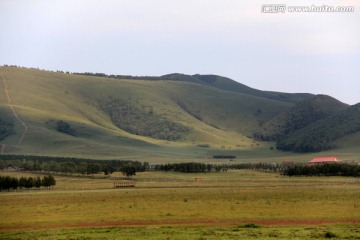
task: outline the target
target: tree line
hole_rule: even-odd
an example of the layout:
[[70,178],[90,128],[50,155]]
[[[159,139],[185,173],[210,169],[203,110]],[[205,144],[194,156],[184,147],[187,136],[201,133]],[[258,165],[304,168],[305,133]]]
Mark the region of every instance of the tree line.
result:
[[222,170],[226,170],[227,169],[224,165],[220,165],[208,164],[192,162],[187,162],[189,163],[173,163],[169,164],[157,165],[155,166],[155,170],[160,171],[170,171],[188,173],[197,173],[214,172],[218,172]]
[[137,80],[169,80],[169,79],[166,75],[164,76],[142,76],[122,75],[116,75],[112,74],[110,75],[103,73],[82,72],[73,72],[58,70],[55,71],[42,69],[31,67],[30,68],[21,66],[4,64],[3,66],[6,67],[19,68],[30,69],[46,71],[51,72],[63,73],[70,74],[87,76],[100,77],[111,78],[118,79]]
[[142,163],[138,161],[118,160],[98,160],[74,158],[55,157],[39,156],[13,155],[0,155],[0,170],[8,169],[12,169],[20,171],[44,172],[69,175],[73,174],[90,175],[102,172],[106,175],[108,175],[116,171],[126,173],[130,165],[134,170],[132,171],[139,172],[145,171],[149,164],[146,162]]
[[239,164],[231,164],[226,166],[230,169],[245,169],[256,170],[272,172],[281,172],[286,166],[286,164],[278,163],[243,163]]
[[360,165],[349,164],[343,163],[333,163],[329,164],[307,165],[298,165],[290,166],[286,168],[283,169],[282,174],[286,176],[339,176],[356,177],[360,177]]
[[0,191],[5,190],[16,189],[20,188],[20,189],[24,188],[28,189],[33,188],[39,188],[44,187],[49,188],[56,185],[56,181],[54,177],[52,175],[48,175],[41,178],[39,177],[41,176],[34,177],[36,178],[31,177],[25,178],[27,177],[22,177],[18,178],[9,176],[0,176]]
[[51,157],[41,156],[11,155],[0,155],[0,170],[10,169],[20,171],[42,172],[50,174],[59,174],[70,175],[75,174],[90,175],[102,172],[106,175],[116,172],[121,172],[128,177],[136,175],[136,172],[142,172],[151,169],[157,171],[170,171],[188,173],[201,173],[226,171],[230,169],[247,169],[281,173],[283,176],[345,176],[360,177],[360,165],[344,163],[312,165],[307,165],[304,163],[293,164],[295,163],[250,163],[228,164],[216,165],[218,164],[208,164],[196,162],[178,163],[172,163],[155,165],[150,169],[148,162],[142,163],[138,161],[112,160],[96,160],[75,158]]
[[137,80],[157,80],[155,81],[162,80],[167,80],[169,79],[165,76],[141,76],[123,75],[112,75],[114,74],[108,75],[104,73],[100,73],[82,72],[84,73],[78,72],[74,72],[71,74],[77,75],[90,76],[97,77],[101,77],[117,79]]

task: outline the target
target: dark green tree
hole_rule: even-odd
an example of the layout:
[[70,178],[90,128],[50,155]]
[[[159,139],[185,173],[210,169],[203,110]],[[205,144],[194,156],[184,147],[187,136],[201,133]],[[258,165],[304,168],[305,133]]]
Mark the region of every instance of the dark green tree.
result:
[[136,168],[134,166],[130,165],[123,165],[125,166],[121,167],[121,170],[122,174],[126,176],[126,177],[130,177],[136,175]]
[[35,186],[34,181],[35,180],[31,177],[30,177],[26,179],[26,182],[25,187],[28,188],[33,188]]
[[87,173],[88,175],[92,174],[96,174],[100,172],[100,168],[101,169],[99,164],[93,163],[88,163],[87,168]]
[[113,173],[114,172],[114,168],[110,165],[108,164],[106,164],[102,166],[102,171],[103,171],[105,175],[109,175]]
[[40,177],[38,175],[34,180],[34,185],[36,188],[40,188],[42,186],[42,182]]
[[46,175],[48,176],[44,176],[42,180],[42,186],[49,188],[56,185],[56,181],[54,177],[51,175]]
[[25,188],[27,184],[27,179],[24,177],[20,177],[19,182],[19,187],[21,188]]

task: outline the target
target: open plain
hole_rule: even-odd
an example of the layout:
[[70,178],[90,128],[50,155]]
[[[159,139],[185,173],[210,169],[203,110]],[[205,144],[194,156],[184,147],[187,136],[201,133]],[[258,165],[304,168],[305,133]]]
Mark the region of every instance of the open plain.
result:
[[[0,212],[2,217],[0,221],[0,239],[158,239],[319,239],[323,238],[348,239],[360,239],[360,205],[357,201],[360,197],[360,178],[322,177],[290,178],[274,173],[260,172],[248,170],[232,170],[227,172],[200,174],[193,174],[157,172],[139,173],[134,177],[136,188],[113,188],[113,182],[121,178],[116,172],[109,178],[98,176],[89,177],[71,176],[56,176],[57,184],[52,190],[20,190],[0,193]],[[25,176],[36,176],[30,173],[1,172],[2,175]],[[195,182],[195,178],[201,179]]]

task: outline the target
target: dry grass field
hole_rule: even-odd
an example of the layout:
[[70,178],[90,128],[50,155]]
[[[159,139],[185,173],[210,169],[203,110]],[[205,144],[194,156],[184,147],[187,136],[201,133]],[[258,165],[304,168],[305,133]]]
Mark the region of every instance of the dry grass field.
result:
[[[360,205],[358,201],[360,197],[360,178],[327,177],[287,178],[274,173],[267,173],[244,170],[234,170],[226,172],[203,174],[192,174],[153,172],[138,173],[134,178],[137,182],[135,188],[114,189],[112,183],[123,176],[115,172],[109,179],[98,176],[91,178],[72,176],[56,176],[57,184],[53,190],[22,190],[0,193],[0,239],[157,239],[319,239],[329,237],[340,239],[360,239]],[[1,172],[1,175],[30,176],[35,174],[26,173]],[[195,181],[195,177],[200,177],[202,181]]]

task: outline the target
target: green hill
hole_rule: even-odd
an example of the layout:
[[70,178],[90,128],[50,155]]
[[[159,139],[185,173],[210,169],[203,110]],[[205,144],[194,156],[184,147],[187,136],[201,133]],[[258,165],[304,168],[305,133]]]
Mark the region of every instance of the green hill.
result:
[[318,95],[300,102],[296,104],[285,112],[280,114],[271,120],[265,123],[261,129],[253,135],[258,139],[265,140],[267,141],[270,140],[277,141],[313,123],[318,120],[342,110],[346,109],[349,106],[329,96],[323,95]]
[[276,141],[277,149],[281,150],[299,152],[317,152],[332,149],[339,145],[342,146],[339,140],[348,135],[356,132],[360,130],[359,112],[357,106],[349,106],[329,96],[323,95],[318,95],[295,104],[289,109],[264,124],[259,130],[254,133],[254,138],[269,141]]
[[252,88],[228,78],[220,76],[214,75],[202,75],[198,74],[194,75],[176,74],[169,74],[167,75],[161,76],[166,79],[199,83],[204,84],[223,90],[240,93],[243,93],[251,95],[274,100],[287,102],[294,103],[304,100],[313,96],[312,94],[304,93],[293,93],[293,94],[277,92],[263,91]]
[[[260,148],[267,148],[268,143],[255,142],[248,137],[258,127],[261,121],[266,121],[290,107],[290,103],[270,100],[251,95],[221,90],[210,86],[191,82],[173,81],[124,80],[100,77],[76,75],[22,68],[1,67],[0,76],[7,84],[12,106],[20,120],[26,124],[26,130],[21,122],[16,119],[11,110],[5,91],[0,91],[0,111],[2,122],[2,129],[7,129],[0,143],[6,145],[5,153],[77,156],[96,157],[147,158],[190,158],[207,157],[209,150],[218,149],[246,150]],[[24,133],[24,139],[18,143]],[[198,146],[210,146],[206,148]]]
[[[359,103],[321,119],[309,125],[300,131],[297,131],[279,140],[276,147],[281,150],[300,152],[314,152],[331,149],[336,147],[335,141],[351,134],[355,134],[360,131],[360,103]],[[359,148],[358,141],[357,143]]]
[[0,67],[0,149],[5,154],[22,154],[79,157],[109,159],[113,158],[156,162],[172,162],[202,160],[218,162],[223,160],[211,160],[213,155],[237,155],[236,161],[247,161],[254,159],[261,161],[281,160],[290,154],[270,149],[275,143],[259,141],[252,138],[252,134],[280,114],[292,108],[294,103],[308,98],[311,94],[292,94],[267,92],[253,89],[229,79],[213,75],[190,75],[173,74],[160,77],[124,77],[112,75],[94,74],[81,75],[12,67]]

